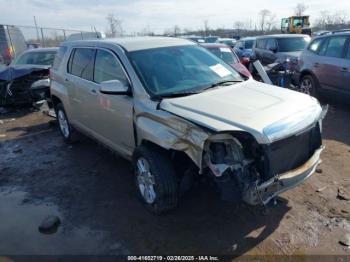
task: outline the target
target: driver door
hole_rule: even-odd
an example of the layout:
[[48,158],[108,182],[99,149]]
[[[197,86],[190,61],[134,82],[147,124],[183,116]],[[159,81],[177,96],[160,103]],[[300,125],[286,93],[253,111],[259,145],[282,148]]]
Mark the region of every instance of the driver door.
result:
[[[95,124],[96,133],[103,142],[114,149],[124,154],[128,154],[133,150],[135,142],[134,141],[133,118],[133,100],[132,96],[128,95],[104,94],[99,91],[97,93],[97,104]],[[118,80],[126,85],[131,86],[130,82],[119,59],[112,51],[105,49],[97,49],[96,53],[94,71],[94,82],[98,85],[105,81]]]

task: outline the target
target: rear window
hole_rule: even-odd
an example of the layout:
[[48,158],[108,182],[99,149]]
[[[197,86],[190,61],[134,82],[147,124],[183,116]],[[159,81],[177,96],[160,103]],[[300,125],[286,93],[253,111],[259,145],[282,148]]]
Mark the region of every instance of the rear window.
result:
[[45,52],[42,51],[38,52],[29,52],[25,53],[18,57],[14,63],[16,65],[29,65],[27,64],[34,65],[47,65],[51,66],[53,63],[56,52],[54,51],[49,51]]
[[54,69],[58,69],[61,63],[65,53],[67,49],[67,47],[65,46],[61,46],[58,51],[56,55],[53,63],[53,67]]
[[309,37],[288,37],[286,38],[277,38],[278,45],[279,49],[279,52],[293,52],[300,51],[304,50],[304,49],[308,43],[309,43],[310,39]]
[[90,48],[77,48],[75,49],[74,49],[71,55],[68,65],[68,73],[82,78],[88,80],[92,81],[93,79],[93,64],[94,60],[95,50]]
[[350,59],[350,46],[349,44],[347,50],[346,55],[346,59]]
[[221,47],[219,48],[209,48],[208,50],[212,53],[214,54],[228,64],[234,64],[239,63],[238,59],[236,57],[232,52],[230,48],[225,47]]

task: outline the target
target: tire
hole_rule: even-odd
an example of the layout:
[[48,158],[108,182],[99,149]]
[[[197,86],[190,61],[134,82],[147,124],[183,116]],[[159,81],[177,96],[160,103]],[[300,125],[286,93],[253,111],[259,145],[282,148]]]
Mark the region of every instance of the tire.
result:
[[313,76],[311,75],[306,75],[302,77],[300,81],[300,92],[307,94],[316,98],[319,98],[317,90],[318,86],[317,87],[317,82]]
[[142,145],[135,150],[133,157],[133,164],[135,172],[135,182],[138,195],[147,209],[153,213],[160,214],[172,210],[177,206],[179,197],[178,188],[178,183],[176,173],[171,161],[167,153],[155,147]]
[[67,116],[62,103],[60,103],[56,105],[55,110],[57,118],[59,129],[61,134],[63,138],[66,143],[71,144],[77,141],[76,131],[74,129],[70,124]]

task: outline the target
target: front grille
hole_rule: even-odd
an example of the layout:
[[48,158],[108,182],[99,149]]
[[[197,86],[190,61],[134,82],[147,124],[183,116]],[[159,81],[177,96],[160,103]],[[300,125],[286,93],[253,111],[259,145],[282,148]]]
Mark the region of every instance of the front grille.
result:
[[319,125],[317,124],[312,128],[305,131],[301,133],[288,138],[277,141],[265,147],[264,164],[265,169],[264,176],[266,180],[278,174],[281,174],[299,167],[308,161],[314,153],[322,144],[322,143]]

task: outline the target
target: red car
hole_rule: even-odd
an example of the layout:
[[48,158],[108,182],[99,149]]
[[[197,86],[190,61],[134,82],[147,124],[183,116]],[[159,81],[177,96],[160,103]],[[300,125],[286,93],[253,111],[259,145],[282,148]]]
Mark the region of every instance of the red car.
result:
[[243,75],[250,78],[251,74],[247,68],[243,65],[238,57],[231,47],[228,46],[224,44],[216,43],[211,43],[209,44],[201,44],[202,46],[231,66],[237,71]]

